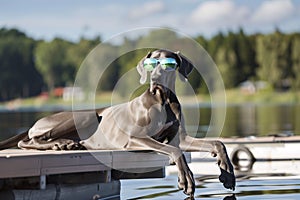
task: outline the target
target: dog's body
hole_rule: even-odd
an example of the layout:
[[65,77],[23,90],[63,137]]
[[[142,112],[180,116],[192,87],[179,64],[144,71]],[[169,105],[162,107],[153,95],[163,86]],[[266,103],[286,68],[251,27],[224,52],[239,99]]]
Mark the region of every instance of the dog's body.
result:
[[[12,147],[18,143],[19,148],[32,149],[39,149],[43,150],[50,149],[58,150],[73,149],[112,149],[125,150],[132,149],[153,150],[168,155],[172,161],[177,165],[179,175],[178,184],[180,189],[183,189],[186,194],[193,195],[195,190],[195,185],[193,175],[189,168],[181,151],[203,151],[210,152],[217,157],[219,166],[221,170],[220,180],[226,188],[234,189],[235,185],[235,179],[233,169],[227,154],[225,146],[220,141],[206,141],[202,139],[193,138],[187,135],[181,110],[180,104],[175,94],[175,81],[176,75],[175,71],[167,71],[162,69],[159,63],[156,68],[151,72],[150,88],[138,97],[127,103],[91,111],[62,112],[38,120],[32,128],[27,132],[10,139],[6,141],[0,142],[0,149]],[[137,68],[141,76],[141,83],[146,82],[147,72],[143,67],[143,61],[147,58],[175,58],[178,64],[178,69],[184,80],[194,67],[183,55],[165,50],[158,50],[148,54],[138,65]],[[86,133],[87,135],[78,137],[78,133]]]

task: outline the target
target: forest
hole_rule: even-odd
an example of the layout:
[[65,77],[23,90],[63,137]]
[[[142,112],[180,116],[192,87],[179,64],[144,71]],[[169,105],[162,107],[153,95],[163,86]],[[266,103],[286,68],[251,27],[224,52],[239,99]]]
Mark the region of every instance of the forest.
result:
[[[57,87],[72,86],[78,70],[86,55],[102,41],[100,36],[90,39],[82,37],[79,41],[75,42],[60,38],[56,38],[50,41],[40,40],[29,37],[22,31],[15,29],[0,28],[0,101],[5,101],[17,98],[24,98],[38,95],[42,92],[51,92]],[[248,80],[255,81],[265,81],[269,83],[272,88],[277,91],[296,90],[300,89],[300,33],[282,33],[280,29],[268,34],[254,34],[248,35],[241,29],[236,32],[229,31],[225,33],[220,32],[210,38],[206,38],[200,35],[194,38],[208,53],[216,64],[222,76],[226,89],[238,87],[241,83]],[[140,53],[133,53],[130,55],[130,60],[124,59],[118,59],[113,63],[114,67],[109,68],[110,72],[105,74],[104,79],[111,80],[100,86],[98,90],[108,91],[112,90],[115,83],[122,74],[137,64],[142,57]],[[160,31],[153,31],[147,35],[132,39],[124,38],[123,42],[119,44],[109,44],[108,50],[117,52],[125,45],[136,45],[146,40],[152,40]],[[205,88],[205,84],[201,84],[199,77],[191,75],[189,80],[193,88],[198,92],[206,92]],[[177,35],[169,35],[165,37],[172,37],[176,39]]]

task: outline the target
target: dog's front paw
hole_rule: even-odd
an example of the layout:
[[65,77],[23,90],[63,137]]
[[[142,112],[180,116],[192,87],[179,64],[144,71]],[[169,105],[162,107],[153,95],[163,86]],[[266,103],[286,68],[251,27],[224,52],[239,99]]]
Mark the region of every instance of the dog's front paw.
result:
[[180,156],[182,157],[179,160],[179,164],[181,164],[182,168],[183,169],[179,171],[178,184],[178,188],[182,190],[185,194],[190,196],[191,197],[195,196],[194,195],[195,189],[195,183],[194,179],[193,174],[188,167],[188,166],[186,163],[184,156]]
[[182,190],[183,190],[183,191],[186,195],[193,196],[195,191],[195,184],[192,172],[190,171],[189,171],[185,173],[184,177],[179,177],[178,182],[178,188]]
[[230,162],[225,162],[227,163],[219,164],[219,166],[221,171],[221,175],[219,177],[220,182],[222,182],[224,187],[228,189],[235,190],[235,188],[236,182],[234,173],[233,168]]

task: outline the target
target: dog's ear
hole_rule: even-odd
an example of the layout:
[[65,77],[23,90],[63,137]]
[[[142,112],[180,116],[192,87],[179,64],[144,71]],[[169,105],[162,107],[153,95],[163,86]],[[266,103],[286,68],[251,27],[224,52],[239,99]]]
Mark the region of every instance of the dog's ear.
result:
[[189,59],[188,59],[184,56],[178,51],[179,52],[175,52],[177,56],[179,61],[180,61],[179,64],[179,68],[178,70],[180,74],[180,76],[179,76],[182,81],[186,82],[187,80],[188,75],[190,74],[194,67],[194,66]]
[[137,66],[137,70],[141,77],[140,79],[140,83],[143,84],[146,82],[147,78],[147,72],[144,68],[143,65],[144,61],[146,58],[150,58],[150,57],[152,53],[153,52],[148,52],[148,53],[144,58],[140,60]]

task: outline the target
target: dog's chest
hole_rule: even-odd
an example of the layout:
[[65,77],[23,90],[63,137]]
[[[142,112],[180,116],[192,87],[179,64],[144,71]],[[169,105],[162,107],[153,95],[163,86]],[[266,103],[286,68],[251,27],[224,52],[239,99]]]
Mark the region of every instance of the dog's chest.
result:
[[168,104],[163,105],[162,108],[164,114],[165,112],[165,119],[159,122],[158,126],[165,126],[170,123],[173,125],[171,125],[164,130],[153,135],[152,138],[160,142],[169,142],[175,137],[178,132],[179,128],[179,120],[177,114],[176,116],[176,111],[172,110],[172,105]]
[[[139,115],[135,115],[136,117],[136,123],[141,127],[143,127],[148,130],[148,135],[154,139],[161,142],[169,142],[175,137],[178,132],[180,124],[181,114],[181,109],[180,104],[175,94],[171,92],[163,97],[163,99],[158,91],[155,95],[148,90],[145,93],[136,99],[137,102],[141,102],[143,108]],[[170,122],[172,124],[169,126]]]

